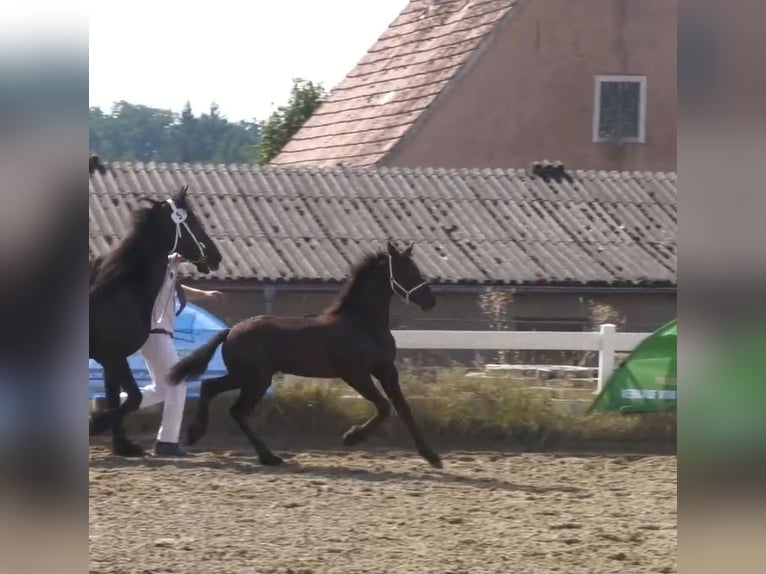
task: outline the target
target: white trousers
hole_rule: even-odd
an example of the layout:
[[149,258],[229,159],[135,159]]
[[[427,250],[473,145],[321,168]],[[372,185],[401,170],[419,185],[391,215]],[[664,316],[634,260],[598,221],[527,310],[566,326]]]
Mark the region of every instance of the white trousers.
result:
[[165,334],[151,333],[140,350],[152,378],[153,384],[141,388],[143,398],[139,408],[146,408],[164,401],[161,425],[157,435],[157,441],[178,443],[180,433],[186,396],[186,385],[182,383],[176,386],[169,384],[166,379],[167,374],[172,366],[178,361],[178,357],[175,346],[171,337]]

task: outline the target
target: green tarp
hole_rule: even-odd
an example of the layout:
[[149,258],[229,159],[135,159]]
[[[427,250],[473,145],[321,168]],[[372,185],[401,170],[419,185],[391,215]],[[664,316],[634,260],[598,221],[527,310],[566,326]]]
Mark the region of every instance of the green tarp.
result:
[[693,383],[685,394],[684,411],[685,421],[679,428],[679,438],[686,458],[725,467],[731,463],[741,464],[745,462],[760,465],[761,471],[766,460],[766,330],[757,312],[753,312],[753,324],[745,324],[740,320],[736,326],[722,326],[716,338],[709,342],[704,354],[696,356],[684,370],[693,378]]
[[612,374],[595,400],[589,411],[632,413],[668,411],[675,411],[677,403],[677,320],[674,319],[653,333],[641,342]]

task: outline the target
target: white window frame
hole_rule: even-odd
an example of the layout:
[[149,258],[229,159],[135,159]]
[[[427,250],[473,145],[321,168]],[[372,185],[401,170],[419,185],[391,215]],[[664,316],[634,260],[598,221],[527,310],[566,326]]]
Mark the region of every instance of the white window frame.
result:
[[[645,143],[646,139],[647,78],[643,75],[596,75],[594,79],[594,108],[593,113],[592,136],[594,143]],[[638,137],[634,138],[617,138],[601,137],[599,133],[601,102],[601,84],[607,82],[630,82],[639,83],[639,104]]]

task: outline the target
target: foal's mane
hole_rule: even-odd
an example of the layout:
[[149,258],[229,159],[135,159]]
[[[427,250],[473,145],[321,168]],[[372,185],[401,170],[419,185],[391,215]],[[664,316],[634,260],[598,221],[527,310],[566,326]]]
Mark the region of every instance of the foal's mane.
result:
[[387,255],[384,251],[368,254],[351,268],[348,278],[333,302],[323,311],[323,314],[337,314],[343,310],[357,291],[362,279],[379,261]]

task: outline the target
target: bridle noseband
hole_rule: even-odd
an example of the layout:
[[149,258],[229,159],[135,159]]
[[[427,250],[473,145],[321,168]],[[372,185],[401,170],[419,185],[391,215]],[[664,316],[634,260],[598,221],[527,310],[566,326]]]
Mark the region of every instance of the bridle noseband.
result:
[[408,304],[410,303],[410,296],[419,289],[427,285],[427,281],[423,281],[414,287],[408,290],[403,287],[394,277],[392,261],[392,257],[389,253],[388,257],[390,282],[392,290],[395,293]]
[[180,227],[183,225],[198,248],[200,255],[200,259],[190,262],[194,264],[205,263],[207,259],[205,251],[204,244],[198,240],[190,228],[186,221],[188,216],[185,209],[177,207],[172,199],[166,199],[171,208],[171,219],[175,225],[175,234],[174,243],[170,253],[175,252],[182,232]]

